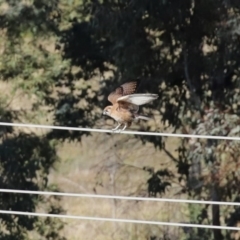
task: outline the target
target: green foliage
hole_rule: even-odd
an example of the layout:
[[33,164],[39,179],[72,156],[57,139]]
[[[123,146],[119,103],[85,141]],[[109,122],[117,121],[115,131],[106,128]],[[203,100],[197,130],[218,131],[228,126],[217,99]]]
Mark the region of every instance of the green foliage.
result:
[[[207,208],[201,208],[200,206],[192,204],[190,205],[189,206],[189,218],[191,223],[207,224],[205,225],[211,224],[209,220],[208,211],[207,213]],[[211,230],[202,228],[189,228],[185,227],[183,228],[186,235],[183,239],[185,240],[189,239],[200,240],[204,238],[205,239],[210,239],[213,237],[212,232]]]
[[58,28],[58,24],[60,16],[60,12],[58,8],[59,1],[57,0],[50,1],[44,0],[35,0],[27,2],[15,1],[17,0],[6,1],[2,0],[1,3],[1,14],[0,23],[1,27],[7,29],[7,35],[13,40],[15,39],[16,41],[20,40],[18,38],[29,32],[35,35],[39,35],[43,34],[46,38],[51,31],[57,32]]
[[[0,80],[11,86],[10,92],[2,92],[1,107],[1,121],[11,122],[26,119],[34,112],[38,112],[49,97],[56,81],[62,76],[68,65],[67,61],[62,61],[61,56],[58,52],[54,51],[54,42],[58,28],[60,12],[58,8],[59,1],[1,1],[0,4]],[[48,184],[48,177],[50,169],[54,163],[58,160],[56,153],[55,146],[44,134],[40,135],[32,132],[27,134],[23,129],[14,129],[10,127],[1,127],[0,162],[0,187],[10,189],[35,190],[51,190],[52,186]],[[64,239],[60,232],[63,227],[62,222],[58,219],[33,217],[29,216],[1,215],[0,220],[1,230],[0,239]],[[5,210],[24,211],[34,212],[41,209],[48,213],[63,213],[60,203],[60,199],[54,197],[48,198],[35,195],[14,194],[0,193],[1,209]],[[10,107],[13,100],[19,96],[19,90],[22,94],[26,93],[30,97],[34,96],[35,100],[30,105],[30,112],[18,108],[14,110]]]
[[[183,175],[179,180],[186,183],[185,187],[185,191],[188,191],[189,195],[197,199],[203,199],[215,201],[223,201],[238,202],[239,189],[238,187],[240,183],[239,172],[235,170],[238,168],[240,152],[239,151],[239,141],[220,140],[208,139],[192,139],[189,141],[183,141],[183,145],[186,151],[179,151],[179,158],[183,160],[179,165],[179,169],[183,162],[188,164],[188,172],[179,172]],[[195,118],[190,118],[186,117],[186,123],[185,127],[188,128],[189,133],[193,134],[225,136],[239,136],[240,131],[239,124],[239,116],[228,111],[224,112],[218,109],[207,109],[201,119],[196,113]],[[224,214],[226,216],[224,220],[226,225],[235,226],[239,219],[238,214],[239,208],[233,208],[227,209],[226,207],[212,206],[207,205],[202,207],[198,207],[198,211],[193,211],[192,221],[198,223],[203,223],[204,220],[207,223],[211,222],[215,225],[219,225],[221,223],[220,216]],[[215,229],[214,234],[214,239],[231,239],[231,235],[230,232],[226,232],[223,237],[221,232]],[[210,207],[212,208],[212,216],[207,212]],[[202,234],[197,233],[197,236],[203,236]]]
[[[142,80],[142,88],[152,92],[158,92],[161,101],[154,103],[162,116],[162,121],[167,122],[176,129],[182,125],[182,116],[186,115],[188,110],[201,110],[211,101],[220,104],[223,108],[230,107],[236,112],[239,107],[233,109],[232,101],[239,99],[239,94],[235,91],[239,83],[238,60],[240,56],[238,38],[228,20],[231,16],[231,19],[237,18],[238,8],[234,5],[225,6],[221,0],[196,2],[188,1],[179,2],[159,1],[107,1],[85,1],[77,7],[81,20],[78,18],[70,19],[71,26],[62,32],[61,44],[63,44],[64,58],[70,59],[72,65],[81,67],[75,76],[88,78],[96,74],[103,73],[107,70],[114,72],[114,77],[107,82],[113,87],[124,81],[138,78]],[[103,86],[100,93],[107,97],[108,90]],[[230,9],[234,7],[231,14]]]
[[[22,133],[16,134],[9,137],[5,136],[0,146],[0,184],[1,188],[29,190],[44,190],[49,188],[48,183],[48,178],[49,170],[52,165],[57,159],[54,147],[49,144],[48,140],[44,137],[38,137]],[[39,219],[36,217],[28,216],[2,215],[0,220],[2,228],[1,239],[25,239],[28,235],[28,231],[37,231],[40,235],[46,239],[51,239],[48,235],[55,236],[54,239],[62,239],[59,235],[59,231],[61,228],[60,222],[53,219],[43,220]],[[58,203],[60,199],[55,199],[46,201],[44,197],[39,197],[38,195],[14,194],[0,193],[0,201],[2,210],[6,210],[34,212],[36,211],[40,204],[46,203],[43,208],[50,213],[61,213],[62,210]],[[46,224],[46,220],[51,229],[51,232],[43,230],[41,230]]]

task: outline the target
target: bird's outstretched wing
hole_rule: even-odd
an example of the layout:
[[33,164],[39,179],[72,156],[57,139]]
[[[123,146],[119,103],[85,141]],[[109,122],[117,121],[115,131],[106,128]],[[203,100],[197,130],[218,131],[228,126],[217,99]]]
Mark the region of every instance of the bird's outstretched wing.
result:
[[129,95],[135,93],[136,89],[137,89],[138,83],[137,81],[132,81],[134,82],[129,82],[125,83],[116,89],[115,91],[111,92],[109,96],[108,95],[108,100],[113,104],[115,104],[119,98],[123,97],[121,96]]
[[148,94],[133,94],[122,96],[117,99],[117,102],[120,104],[127,103],[139,106],[150,102],[158,98],[158,95],[156,94],[150,94],[146,93]]

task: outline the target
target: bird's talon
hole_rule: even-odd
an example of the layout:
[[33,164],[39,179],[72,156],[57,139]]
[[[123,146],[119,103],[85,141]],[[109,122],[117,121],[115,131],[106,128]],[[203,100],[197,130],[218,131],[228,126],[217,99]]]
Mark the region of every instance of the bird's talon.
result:
[[119,128],[121,125],[122,124],[118,124],[114,129],[111,130],[114,132],[119,129]]

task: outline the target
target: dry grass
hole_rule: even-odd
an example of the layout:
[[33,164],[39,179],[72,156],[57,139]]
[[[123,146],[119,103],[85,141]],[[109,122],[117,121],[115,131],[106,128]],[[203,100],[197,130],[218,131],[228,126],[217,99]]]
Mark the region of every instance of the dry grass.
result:
[[[150,144],[143,145],[140,141],[131,136],[112,135],[102,134],[94,134],[90,137],[84,137],[82,143],[64,143],[59,149],[58,153],[62,160],[56,166],[56,170],[52,171],[50,178],[52,183],[57,183],[64,192],[89,193],[94,193],[95,191],[99,194],[145,196],[147,195],[147,187],[146,182],[150,175],[141,169],[145,166],[152,167],[156,169],[167,168],[176,173],[174,166],[163,152],[157,150]],[[122,218],[132,219],[168,221],[176,222],[183,221],[186,206],[171,203],[151,202],[143,202],[101,199],[77,198],[70,198],[63,197],[62,203],[68,214],[87,216]],[[175,233],[179,229],[173,228],[170,230],[162,227],[143,225],[90,221],[70,220],[66,220],[67,225],[65,226],[64,235],[72,239],[146,239],[146,235],[159,234],[164,231],[170,231]],[[178,143],[178,139],[167,139],[167,147],[173,154]],[[179,189],[176,183],[163,197],[172,197]],[[101,182],[101,186],[96,184]]]

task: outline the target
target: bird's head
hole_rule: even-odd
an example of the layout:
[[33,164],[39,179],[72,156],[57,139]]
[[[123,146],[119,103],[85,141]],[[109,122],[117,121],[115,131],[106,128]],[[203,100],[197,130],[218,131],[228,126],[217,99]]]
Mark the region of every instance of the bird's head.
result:
[[106,109],[103,110],[103,115],[111,116],[110,115],[110,111],[111,113],[112,106],[108,106],[104,108]]

